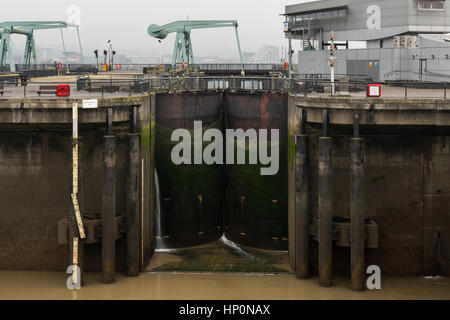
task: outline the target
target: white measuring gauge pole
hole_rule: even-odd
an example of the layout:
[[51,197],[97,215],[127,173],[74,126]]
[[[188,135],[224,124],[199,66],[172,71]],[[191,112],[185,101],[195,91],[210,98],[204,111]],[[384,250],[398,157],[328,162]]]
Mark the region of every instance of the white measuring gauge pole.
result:
[[331,67],[331,87],[332,85],[331,95],[334,96],[335,94],[335,67],[333,67],[335,66]]
[[72,180],[73,186],[72,194],[71,196],[78,228],[81,239],[85,239],[86,237],[82,219],[81,215],[81,211],[78,203],[79,185],[79,176],[78,178],[79,170],[79,160],[78,156],[79,152],[78,137],[79,137],[78,132],[78,103],[74,103],[73,106],[73,182]]

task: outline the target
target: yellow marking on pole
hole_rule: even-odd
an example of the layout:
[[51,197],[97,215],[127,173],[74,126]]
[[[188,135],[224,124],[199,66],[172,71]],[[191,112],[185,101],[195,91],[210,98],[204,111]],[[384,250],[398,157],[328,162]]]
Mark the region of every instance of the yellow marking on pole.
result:
[[77,196],[76,194],[72,194],[72,200],[73,204],[79,232],[81,239],[85,239],[86,237],[85,233],[82,219],[78,201]]
[[77,284],[77,280],[78,274],[77,275],[78,259],[78,243],[79,245],[78,238],[76,237],[74,237],[73,242],[73,259],[72,278],[72,282],[73,284]]
[[74,194],[78,194],[79,192],[79,183],[78,185],[79,177],[78,175],[79,171],[79,160],[78,153],[79,155],[79,150],[78,141],[77,143],[74,139],[73,154],[73,192]]
[[[85,239],[86,238],[81,215],[77,196],[79,192],[78,180],[79,168],[79,156],[78,133],[78,104],[74,103],[72,108],[73,114],[73,179],[72,194],[71,196],[78,228],[81,239]],[[78,276],[77,272],[79,259],[79,241],[78,237],[73,237],[73,256],[72,283],[77,284]]]

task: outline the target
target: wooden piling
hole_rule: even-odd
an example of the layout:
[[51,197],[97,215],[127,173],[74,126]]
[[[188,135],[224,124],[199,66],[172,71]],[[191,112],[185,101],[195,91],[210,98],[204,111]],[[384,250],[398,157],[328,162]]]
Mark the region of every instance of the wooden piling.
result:
[[351,286],[353,290],[358,291],[364,290],[365,269],[365,210],[364,187],[364,139],[358,138],[352,138],[351,141]]
[[103,214],[102,219],[102,267],[103,283],[115,283],[115,228],[116,206],[116,164],[115,153],[116,145],[115,138],[112,134],[112,109],[108,107],[107,122],[107,129],[108,135],[103,138],[105,138],[104,153],[104,181],[103,186],[102,209]]
[[332,249],[333,245],[332,240],[332,165],[331,160],[332,138],[328,137],[321,137],[319,140],[319,282],[320,286],[327,287],[332,286]]
[[140,155],[139,141],[140,135],[134,131],[136,131],[136,122],[137,108],[134,107],[131,113],[130,125],[132,133],[128,135],[129,142],[128,155],[128,181],[127,185],[128,189],[127,196],[127,237],[126,272],[128,276],[138,276],[140,273],[140,219],[139,184],[139,177]]
[[295,272],[298,279],[305,279],[309,277],[309,224],[310,220],[309,199],[309,138],[306,134],[297,136],[296,151],[296,192],[295,227],[295,247],[296,253]]

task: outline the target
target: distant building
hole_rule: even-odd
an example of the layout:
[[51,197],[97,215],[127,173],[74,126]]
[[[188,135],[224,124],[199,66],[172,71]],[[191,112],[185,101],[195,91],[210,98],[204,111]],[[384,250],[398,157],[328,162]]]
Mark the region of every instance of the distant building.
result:
[[[298,52],[299,74],[303,76],[309,74],[330,74],[328,64],[329,58],[328,47],[330,31],[335,31],[335,40],[341,43],[336,54],[337,75],[365,75],[381,81],[398,80],[450,81],[450,36],[445,35],[450,31],[450,1],[434,0],[324,0],[308,3],[286,6],[285,13],[286,19],[284,27],[287,38],[300,41],[302,49]],[[366,49],[349,49],[349,41],[366,41]]]
[[281,51],[280,47],[272,46],[264,46],[256,52],[252,54],[253,55],[247,57],[249,60],[245,60],[245,55],[244,57],[244,61],[247,61],[251,63],[280,63],[281,61]]
[[81,54],[78,52],[71,51],[67,51],[64,55],[64,53],[62,53],[60,58],[55,60],[60,61],[70,64],[77,64],[81,62]]
[[117,64],[131,64],[133,63],[133,59],[131,57],[124,55],[116,55],[114,58],[114,63]]
[[39,48],[37,55],[38,63],[45,64],[50,64],[54,62],[55,60],[55,54],[53,49],[47,48],[41,48],[40,50]]
[[254,57],[256,53],[254,52],[243,52],[243,59],[245,63],[249,63],[253,62]]
[[244,61],[248,63],[268,63],[270,64],[281,63],[281,48],[277,46],[271,46],[268,45],[264,46],[256,52],[255,53],[245,52],[243,54]]
[[280,47],[276,46],[265,46],[258,50],[253,58],[255,60],[252,62],[263,63],[280,63],[281,61],[281,56]]

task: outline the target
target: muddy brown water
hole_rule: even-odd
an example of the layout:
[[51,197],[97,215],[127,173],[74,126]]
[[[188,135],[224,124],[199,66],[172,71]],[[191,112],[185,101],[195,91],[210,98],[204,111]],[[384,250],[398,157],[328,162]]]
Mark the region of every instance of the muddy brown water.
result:
[[354,292],[350,290],[349,279],[341,278],[335,279],[335,286],[331,288],[320,288],[317,283],[317,278],[304,281],[297,280],[294,275],[196,274],[147,273],[135,278],[128,278],[118,274],[116,284],[108,285],[101,284],[101,274],[86,274],[86,286],[79,291],[70,291],[65,287],[66,277],[65,273],[31,272],[14,272],[1,271],[0,276],[0,299],[5,300],[25,299],[54,300],[69,300],[74,299],[89,300],[94,299],[107,300],[114,299],[129,300],[223,300],[320,300],[324,299],[351,300],[407,299],[450,300],[450,278],[429,279],[421,278],[383,278],[381,291]]

